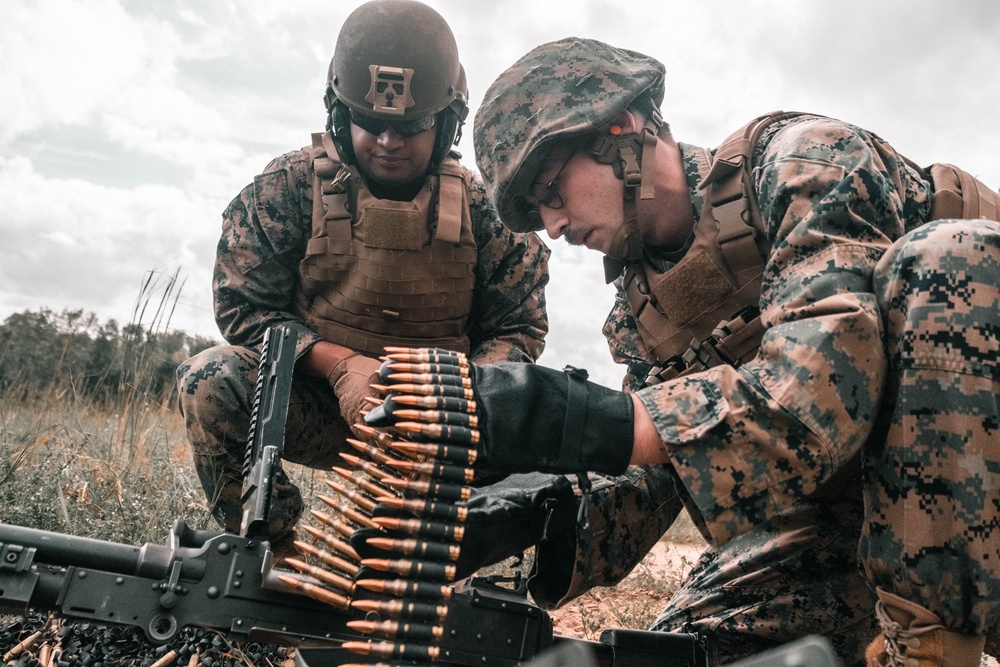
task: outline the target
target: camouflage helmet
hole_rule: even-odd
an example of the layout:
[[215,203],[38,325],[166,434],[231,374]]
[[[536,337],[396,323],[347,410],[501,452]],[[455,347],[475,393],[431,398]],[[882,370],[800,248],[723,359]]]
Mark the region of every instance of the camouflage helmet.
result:
[[416,0],[372,0],[355,9],[345,21],[340,31],[328,72],[325,101],[330,118],[329,125],[340,150],[345,143],[352,163],[353,155],[349,134],[349,111],[389,121],[403,122],[418,121],[448,110],[439,117],[438,138],[445,154],[456,139],[459,128],[468,113],[468,91],[465,71],[460,61],[455,37],[445,19],[432,8]]
[[476,158],[488,192],[506,226],[515,231],[538,231],[525,214],[521,200],[554,145],[561,142],[578,140],[606,128],[637,99],[645,95],[656,108],[662,102],[665,68],[658,60],[633,51],[617,48],[595,40],[571,37],[536,47],[499,76],[488,89],[474,119],[474,142]]

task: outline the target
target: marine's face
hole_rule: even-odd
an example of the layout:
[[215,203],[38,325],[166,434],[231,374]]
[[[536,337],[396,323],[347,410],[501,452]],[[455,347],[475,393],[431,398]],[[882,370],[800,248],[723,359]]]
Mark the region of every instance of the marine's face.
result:
[[611,166],[598,163],[588,152],[562,145],[554,148],[534,179],[534,183],[524,197],[529,206],[536,207],[543,226],[553,240],[563,236],[571,245],[579,245],[607,254],[611,249],[613,240],[624,219],[623,205],[624,183],[615,176]]
[[436,128],[432,127],[416,134],[406,137],[401,136],[393,125],[388,125],[377,135],[351,122],[351,137],[358,166],[363,175],[381,184],[390,186],[407,184],[426,175],[433,152],[436,136]]

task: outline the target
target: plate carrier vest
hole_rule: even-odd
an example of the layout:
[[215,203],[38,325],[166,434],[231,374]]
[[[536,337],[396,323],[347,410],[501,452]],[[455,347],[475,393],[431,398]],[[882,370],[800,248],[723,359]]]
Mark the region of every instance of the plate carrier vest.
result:
[[[629,264],[623,272],[623,288],[642,339],[655,363],[646,381],[647,386],[722,364],[737,366],[755,357],[765,331],[760,319],[759,303],[763,271],[771,250],[751,182],[751,156],[758,141],[768,125],[805,114],[775,111],[755,119],[726,139],[711,160],[709,173],[698,187],[706,190],[703,212],[695,227],[692,245],[676,265],[662,273],[645,258]],[[963,170],[948,164],[934,164],[924,170],[905,160],[935,187],[930,220],[950,218],[971,219],[981,218],[1000,221],[1000,195]]]
[[466,329],[473,294],[477,253],[468,201],[468,177],[458,161],[449,155],[433,173],[412,201],[381,200],[373,196],[355,168],[340,164],[329,132],[312,135],[312,146],[302,149],[311,157],[313,172],[312,234],[300,265],[300,284],[296,308],[310,328],[327,340],[373,356],[382,354],[385,346],[439,347],[468,352],[470,345]]

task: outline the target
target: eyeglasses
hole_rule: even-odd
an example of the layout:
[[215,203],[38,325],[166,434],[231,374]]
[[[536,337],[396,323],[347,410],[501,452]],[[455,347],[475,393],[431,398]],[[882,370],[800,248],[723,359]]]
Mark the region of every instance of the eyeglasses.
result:
[[543,225],[539,210],[542,205],[552,209],[559,209],[565,204],[558,190],[558,180],[566,166],[576,151],[572,150],[567,156],[553,178],[546,182],[535,181],[529,185],[528,193],[535,203],[528,202],[525,198],[525,214],[533,225]]
[[379,136],[390,127],[402,138],[409,138],[433,128],[435,124],[435,114],[423,118],[409,121],[390,121],[351,111],[350,118],[352,123],[368,133]]

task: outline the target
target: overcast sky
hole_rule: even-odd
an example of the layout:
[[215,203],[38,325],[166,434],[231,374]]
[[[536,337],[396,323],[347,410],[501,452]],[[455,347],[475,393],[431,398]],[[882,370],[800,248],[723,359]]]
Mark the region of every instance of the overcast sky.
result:
[[[325,114],[321,100],[327,67],[341,23],[360,2],[353,0],[304,1],[4,0],[0,36],[0,320],[23,310],[79,308],[128,323],[141,285],[151,271],[163,279],[177,271],[185,281],[171,324],[192,334],[218,336],[211,310],[211,270],[223,207],[275,156],[308,143],[310,132],[323,130]],[[921,165],[937,161],[956,163],[997,188],[1000,184],[1000,3],[990,0],[943,2],[917,0],[812,2],[785,0],[633,0],[627,3],[598,0],[428,0],[452,25],[469,79],[473,113],[488,86],[502,70],[539,43],[572,35],[595,38],[654,56],[667,65],[665,115],[679,140],[712,147],[753,116],[776,109],[808,111],[839,117],[875,131]],[[622,373],[611,363],[600,329],[613,295],[603,283],[599,254],[546,240],[554,250],[549,298],[551,331],[542,363],[556,367],[569,363],[590,369],[593,379],[615,387]],[[471,120],[460,147],[472,167]]]

